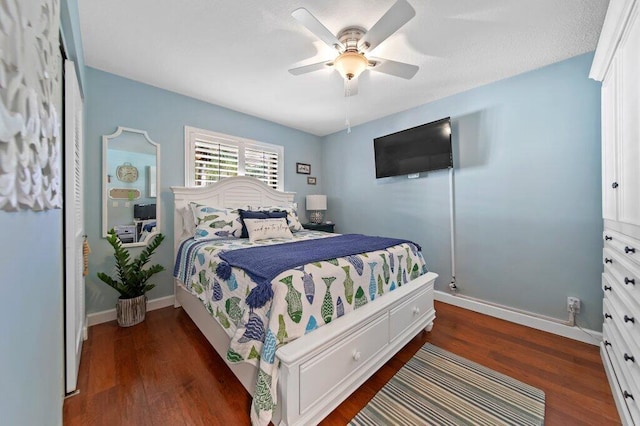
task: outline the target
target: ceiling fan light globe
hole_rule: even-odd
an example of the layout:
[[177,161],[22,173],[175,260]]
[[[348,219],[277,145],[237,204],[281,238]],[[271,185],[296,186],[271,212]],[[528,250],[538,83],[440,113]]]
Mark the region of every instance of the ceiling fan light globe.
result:
[[356,52],[348,51],[338,56],[334,62],[334,66],[345,79],[350,80],[358,77],[368,66],[368,62],[364,55]]

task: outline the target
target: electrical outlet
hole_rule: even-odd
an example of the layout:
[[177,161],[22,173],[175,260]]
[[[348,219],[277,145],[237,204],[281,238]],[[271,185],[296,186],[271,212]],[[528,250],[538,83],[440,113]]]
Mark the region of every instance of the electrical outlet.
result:
[[575,297],[568,297],[567,300],[567,311],[571,312],[571,306],[575,307],[574,308],[573,310],[576,314],[580,312],[580,310],[581,302],[579,298]]

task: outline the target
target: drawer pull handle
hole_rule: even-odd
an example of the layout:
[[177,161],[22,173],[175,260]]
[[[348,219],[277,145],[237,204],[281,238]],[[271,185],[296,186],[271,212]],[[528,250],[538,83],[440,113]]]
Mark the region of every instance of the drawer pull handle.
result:
[[633,395],[628,392],[625,390],[623,393],[624,398],[626,399],[631,398],[629,399],[634,399]]
[[359,361],[359,360],[361,357],[361,353],[359,351],[355,350],[352,355],[354,361]]
[[413,310],[413,314],[415,315],[419,315],[420,313],[420,308],[418,307],[414,307]]
[[619,184],[617,182],[613,182],[612,184],[612,188],[614,189],[618,188]]
[[605,264],[608,263],[613,263],[613,260],[609,258],[605,258]]
[[611,319],[612,317],[609,313],[605,313],[604,315],[605,319]]
[[631,356],[625,353],[624,356],[624,360],[627,361],[635,362],[635,360],[634,356]]
[[625,246],[625,253],[635,253],[636,249],[632,247]]
[[605,235],[605,241],[611,241],[613,238],[611,236]]
[[630,317],[626,315],[624,315],[624,321],[627,322],[635,323],[634,317]]
[[626,285],[630,284],[635,285],[635,279],[630,279],[627,277],[625,277],[624,282]]
[[612,287],[610,286],[605,285],[604,288],[605,291],[612,291]]
[[604,340],[604,342],[603,342],[605,346],[612,346],[612,345],[608,340]]

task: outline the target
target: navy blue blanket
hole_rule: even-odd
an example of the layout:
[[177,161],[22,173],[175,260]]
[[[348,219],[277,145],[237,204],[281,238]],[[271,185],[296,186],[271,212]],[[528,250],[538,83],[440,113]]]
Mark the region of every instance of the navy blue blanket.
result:
[[344,234],[339,236],[266,246],[235,250],[221,253],[219,257],[224,261],[218,265],[216,272],[217,276],[225,280],[230,278],[232,266],[242,268],[257,285],[247,297],[246,301],[250,308],[260,307],[267,303],[273,296],[271,281],[281,273],[287,270],[310,263],[359,254],[366,252],[380,250],[403,243],[409,243],[421,250],[419,245],[408,240],[355,234]]

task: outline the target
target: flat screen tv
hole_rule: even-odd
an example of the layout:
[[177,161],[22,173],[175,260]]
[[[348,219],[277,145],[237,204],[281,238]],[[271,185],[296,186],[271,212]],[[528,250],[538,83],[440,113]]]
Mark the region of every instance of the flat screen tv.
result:
[[156,218],[156,204],[134,204],[134,218],[137,220],[147,220]]
[[453,167],[451,141],[451,125],[450,116],[439,120],[374,139],[374,146],[376,173],[376,178],[380,178],[411,174]]

